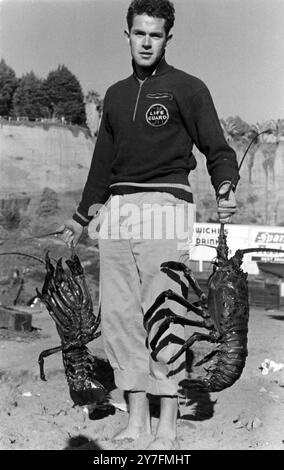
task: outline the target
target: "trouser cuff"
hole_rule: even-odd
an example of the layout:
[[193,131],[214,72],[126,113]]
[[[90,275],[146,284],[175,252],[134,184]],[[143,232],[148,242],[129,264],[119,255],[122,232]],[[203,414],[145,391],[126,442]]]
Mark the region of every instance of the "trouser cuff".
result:
[[178,382],[172,379],[157,380],[153,378],[150,376],[148,379],[147,393],[153,395],[174,396],[178,395],[178,391],[181,387],[178,384]]

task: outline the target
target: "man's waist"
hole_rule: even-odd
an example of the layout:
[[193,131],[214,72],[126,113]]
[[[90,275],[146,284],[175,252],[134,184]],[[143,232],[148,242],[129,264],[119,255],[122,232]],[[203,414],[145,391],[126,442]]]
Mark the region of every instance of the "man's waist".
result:
[[138,192],[146,192],[151,191],[156,192],[167,192],[177,197],[190,203],[193,203],[193,197],[190,185],[188,184],[166,182],[142,183],[120,182],[118,183],[110,184],[110,190],[112,195],[119,195],[130,194]]

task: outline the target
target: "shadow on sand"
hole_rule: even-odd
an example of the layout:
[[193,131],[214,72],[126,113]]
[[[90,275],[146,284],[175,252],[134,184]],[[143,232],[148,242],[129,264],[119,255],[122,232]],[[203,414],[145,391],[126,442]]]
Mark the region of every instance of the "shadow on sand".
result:
[[268,315],[267,314],[268,318],[281,321],[284,321],[284,315]]
[[[193,390],[195,389],[187,390],[183,389],[182,393],[184,397],[181,401],[180,408],[180,419],[190,421],[202,421],[210,419],[214,414],[214,406],[217,400],[212,401],[209,392],[201,390]],[[194,365],[193,365],[195,357],[194,353],[190,348],[186,352],[186,368],[189,378],[194,370]]]
[[[178,419],[189,421],[202,421],[210,419],[214,413],[214,406],[216,402],[211,400],[210,393],[202,390],[191,390],[179,389],[179,414]],[[160,414],[160,397],[151,395],[149,395],[150,409],[150,413],[152,417],[159,418]],[[190,350],[186,350],[186,370],[189,377],[194,366],[193,365],[194,353]],[[127,403],[127,394],[125,397]]]
[[102,450],[95,441],[91,440],[90,440],[86,437],[82,435],[77,435],[79,436],[74,436],[69,439],[67,443],[67,446],[62,450]]

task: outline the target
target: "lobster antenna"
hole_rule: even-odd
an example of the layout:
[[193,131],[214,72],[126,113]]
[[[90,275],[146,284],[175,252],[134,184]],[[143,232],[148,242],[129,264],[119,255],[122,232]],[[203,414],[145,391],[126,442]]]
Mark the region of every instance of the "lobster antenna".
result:
[[2,252],[1,254],[0,252],[0,256],[5,255],[18,255],[28,257],[33,259],[43,264],[45,264],[45,261],[42,259],[36,256],[25,253],[19,252]]
[[[271,129],[267,129],[258,133],[253,137],[245,151],[238,168],[238,170],[239,172],[241,168],[245,158],[250,148],[255,140],[261,135],[265,133],[271,133],[274,131]],[[238,179],[235,183],[235,179],[233,179],[230,184],[229,188],[227,192],[226,198],[228,198],[229,194],[232,189],[233,185],[234,186],[236,187],[238,183]]]
[[60,230],[57,230],[50,232],[43,233],[38,235],[34,235],[27,237],[26,237],[23,239],[24,241],[33,239],[48,238],[46,237],[62,234],[64,233],[64,229]]
[[246,150],[243,156],[239,166],[239,170],[240,170],[244,160],[251,146],[256,139],[261,135],[265,133],[272,133],[273,131],[273,129],[267,129],[263,131],[259,133],[258,133],[253,137]]
[[[250,148],[255,140],[261,135],[265,133],[270,133],[274,131],[271,129],[267,129],[265,130],[260,132],[255,135],[251,140],[248,146],[245,151],[238,168],[238,170],[239,172],[241,168],[245,158]],[[228,199],[230,192],[231,191],[233,186],[237,187],[238,181],[238,179],[235,181],[236,178],[233,178],[226,193],[224,195],[226,200]],[[224,231],[224,223],[221,223],[221,227],[220,232],[223,233]]]

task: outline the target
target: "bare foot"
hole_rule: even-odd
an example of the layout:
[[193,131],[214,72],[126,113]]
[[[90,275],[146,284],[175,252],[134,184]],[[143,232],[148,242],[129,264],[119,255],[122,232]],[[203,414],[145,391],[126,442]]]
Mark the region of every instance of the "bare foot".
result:
[[150,444],[147,448],[146,450],[178,450],[181,448],[177,439],[172,439],[155,436],[157,437]]
[[126,439],[135,440],[144,435],[151,434],[151,428],[149,408],[149,402],[147,397],[145,391],[130,391],[129,394],[129,420],[127,426],[121,431],[113,437],[113,440],[119,440]]
[[147,435],[151,435],[151,431],[150,427],[148,428],[144,428],[131,426],[127,426],[126,428],[122,430],[118,433],[111,439],[116,440],[120,440],[124,439],[135,440],[142,436]]

